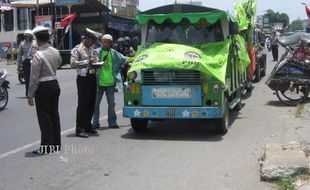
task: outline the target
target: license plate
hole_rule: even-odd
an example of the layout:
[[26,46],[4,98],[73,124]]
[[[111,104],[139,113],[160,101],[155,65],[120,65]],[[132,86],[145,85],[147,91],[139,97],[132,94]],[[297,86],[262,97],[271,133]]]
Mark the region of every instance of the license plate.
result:
[[175,108],[167,108],[166,111],[166,117],[169,118],[175,118]]
[[152,98],[169,98],[174,99],[172,98],[180,99],[191,98],[192,96],[192,89],[190,88],[180,88],[174,87],[176,88],[153,88],[152,91]]

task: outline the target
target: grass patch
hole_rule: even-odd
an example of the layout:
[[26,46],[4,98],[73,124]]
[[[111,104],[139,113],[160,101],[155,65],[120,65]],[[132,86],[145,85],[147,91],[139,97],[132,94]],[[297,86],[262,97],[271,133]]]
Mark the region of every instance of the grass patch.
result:
[[295,184],[293,184],[299,180],[304,181],[310,181],[310,174],[308,173],[303,172],[291,177],[279,177],[275,182],[278,186],[279,190],[296,190]]
[[299,104],[298,106],[297,104],[295,115],[296,118],[300,118],[301,117],[303,113],[305,108],[305,104]]
[[296,180],[292,177],[279,177],[276,181],[277,186],[278,184],[279,190],[295,190],[295,186],[294,183]]

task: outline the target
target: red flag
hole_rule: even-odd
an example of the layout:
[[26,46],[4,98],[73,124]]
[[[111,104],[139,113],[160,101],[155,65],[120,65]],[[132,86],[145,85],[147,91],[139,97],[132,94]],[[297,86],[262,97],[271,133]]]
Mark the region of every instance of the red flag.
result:
[[72,25],[71,24],[77,15],[75,14],[77,13],[72,13],[74,14],[71,14],[64,18],[60,21],[60,25],[63,27],[67,27],[68,25]]
[[309,19],[310,19],[310,7],[308,7],[306,3],[302,3],[305,5],[306,12]]

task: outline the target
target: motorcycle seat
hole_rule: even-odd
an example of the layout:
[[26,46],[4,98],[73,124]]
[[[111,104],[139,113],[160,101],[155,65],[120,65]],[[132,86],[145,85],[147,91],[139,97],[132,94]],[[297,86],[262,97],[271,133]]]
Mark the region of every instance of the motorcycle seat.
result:
[[278,38],[279,43],[283,45],[284,46],[289,46],[296,45],[300,44],[301,40],[301,35],[299,34],[292,34],[294,35],[287,36],[283,36]]
[[283,36],[278,38],[279,42],[284,46],[288,46],[299,45],[306,46],[310,45],[310,34],[304,33],[300,34],[302,33],[298,33],[288,36]]

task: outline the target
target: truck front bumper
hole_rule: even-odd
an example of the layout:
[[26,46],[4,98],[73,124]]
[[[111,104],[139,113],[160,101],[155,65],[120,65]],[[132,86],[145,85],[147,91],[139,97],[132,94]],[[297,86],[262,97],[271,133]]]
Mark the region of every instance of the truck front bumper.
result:
[[211,119],[222,118],[223,116],[223,111],[221,108],[215,107],[132,107],[126,106],[124,107],[123,108],[123,116],[127,118],[135,118],[156,119]]

